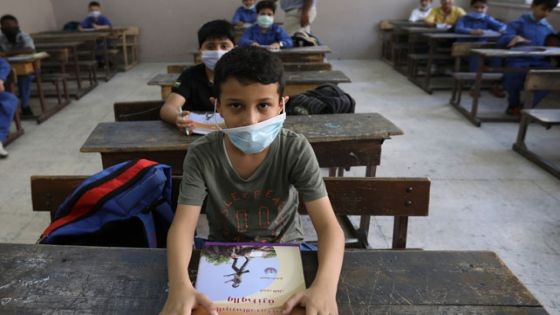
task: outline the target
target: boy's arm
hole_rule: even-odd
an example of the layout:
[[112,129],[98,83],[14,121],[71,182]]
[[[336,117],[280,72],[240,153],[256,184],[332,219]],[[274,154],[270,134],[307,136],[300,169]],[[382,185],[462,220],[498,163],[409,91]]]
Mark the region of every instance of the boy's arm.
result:
[[305,27],[309,25],[310,23],[310,10],[313,4],[313,0],[304,0],[304,3],[302,9],[300,25],[301,27]]
[[188,116],[188,112],[182,110],[182,108],[186,102],[186,100],[182,95],[172,92],[167,98],[160,110],[160,118],[164,121],[176,125],[179,129],[189,128],[191,127],[189,121],[186,116]]
[[466,19],[464,17],[460,17],[455,26],[455,32],[461,34],[472,34],[470,33],[474,30],[471,28],[466,27],[465,22]]
[[496,44],[498,47],[503,48],[507,48],[507,47],[513,39],[515,37],[520,33],[519,28],[520,24],[515,21],[508,24],[504,33],[498,40]]
[[233,17],[232,20],[232,24],[239,24],[239,23],[241,19],[240,13],[240,9],[238,8],[235,12]]
[[284,314],[288,313],[297,305],[306,306],[306,314],[337,314],[336,294],[344,253],[344,234],[337,220],[331,205],[329,198],[326,196],[317,200],[304,203],[317,233],[319,241],[318,256],[318,268],[316,276],[310,287],[305,291],[295,295],[285,304]]
[[277,40],[278,42],[282,44],[282,48],[289,48],[293,47],[293,43],[292,39],[288,34],[282,27],[278,26],[277,31],[277,36],[276,34]]
[[436,17],[436,9],[432,9],[430,13],[426,19],[424,20],[425,24],[432,27],[436,25],[436,21],[435,23]]
[[488,21],[490,29],[493,30],[497,32],[503,32],[506,30],[507,26],[507,25],[501,22],[490,16],[489,15]]
[[188,266],[191,258],[193,239],[199,216],[201,210],[201,206],[186,205],[178,204],[176,212],[172,224],[168,232],[167,245],[168,277],[169,293],[165,304],[161,314],[190,314],[194,306],[200,305],[207,309],[210,314],[217,314],[217,313],[210,300],[205,296],[197,292],[194,288],[188,274]]
[[0,58],[0,81],[6,81],[11,69],[11,67],[9,63],[3,58]]
[[253,44],[255,42],[253,38],[252,37],[252,27],[250,27],[245,30],[239,40],[239,46],[249,46]]

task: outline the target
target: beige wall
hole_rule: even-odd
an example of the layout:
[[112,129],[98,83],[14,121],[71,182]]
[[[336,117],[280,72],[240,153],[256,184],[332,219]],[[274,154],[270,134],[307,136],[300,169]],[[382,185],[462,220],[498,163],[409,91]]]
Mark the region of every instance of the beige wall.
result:
[[1,0],[0,11],[0,15],[9,14],[16,16],[20,24],[22,30],[29,33],[47,30],[55,29],[57,25],[51,1],[43,0]]

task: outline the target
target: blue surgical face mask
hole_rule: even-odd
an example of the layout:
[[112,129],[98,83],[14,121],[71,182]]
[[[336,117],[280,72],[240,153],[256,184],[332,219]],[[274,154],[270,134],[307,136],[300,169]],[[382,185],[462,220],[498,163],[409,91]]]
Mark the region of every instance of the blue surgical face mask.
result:
[[222,56],[228,52],[224,50],[202,50],[201,53],[201,57],[202,61],[208,69],[212,70],[213,71],[217,63]]
[[274,22],[274,20],[272,16],[263,15],[259,15],[257,18],[257,24],[262,28],[269,28]]
[[473,18],[476,19],[482,19],[486,17],[486,13],[482,12],[469,12],[468,15]]
[[97,18],[100,16],[101,16],[101,11],[95,10],[96,11],[91,11],[89,14],[90,17]]
[[530,19],[536,22],[541,22],[539,21],[544,20],[544,18],[540,20],[537,20],[536,17],[535,17],[533,12],[530,12],[529,15]]
[[271,145],[271,144],[281,131],[286,117],[285,110],[283,113],[264,121],[252,125],[234,128],[226,128],[221,130],[228,135],[230,140],[235,147],[246,154],[255,154],[261,152]]

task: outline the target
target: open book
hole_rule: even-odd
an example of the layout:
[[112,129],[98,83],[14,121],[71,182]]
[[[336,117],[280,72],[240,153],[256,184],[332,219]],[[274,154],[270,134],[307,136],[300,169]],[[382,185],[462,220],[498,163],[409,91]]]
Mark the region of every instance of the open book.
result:
[[[296,293],[305,290],[305,284],[301,257],[298,245],[289,245],[254,243],[219,243],[207,242],[201,253],[196,284],[196,289],[207,296],[216,305],[219,315],[234,315],[281,314],[285,302]],[[193,314],[197,315],[208,314],[202,307],[198,307]]]
[[220,128],[225,128],[224,121],[222,117],[219,113],[195,113],[191,112],[189,115],[189,119],[195,122],[195,128],[193,129],[193,133],[203,135],[205,135],[211,132],[220,130]]

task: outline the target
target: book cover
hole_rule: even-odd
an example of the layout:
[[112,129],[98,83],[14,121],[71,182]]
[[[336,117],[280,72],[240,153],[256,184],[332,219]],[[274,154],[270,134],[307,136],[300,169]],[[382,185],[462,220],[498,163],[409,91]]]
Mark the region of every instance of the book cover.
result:
[[[201,253],[196,284],[196,289],[207,296],[216,305],[219,315],[255,314],[282,314],[283,305],[292,295],[305,289],[305,285],[302,262],[298,245],[250,243],[223,243],[207,242]],[[194,314],[207,314],[199,307]]]
[[222,117],[219,113],[196,113],[192,112],[189,114],[189,118],[193,121],[195,126],[192,133],[203,135],[205,135],[211,132],[220,130],[220,128],[225,128],[224,121]]

